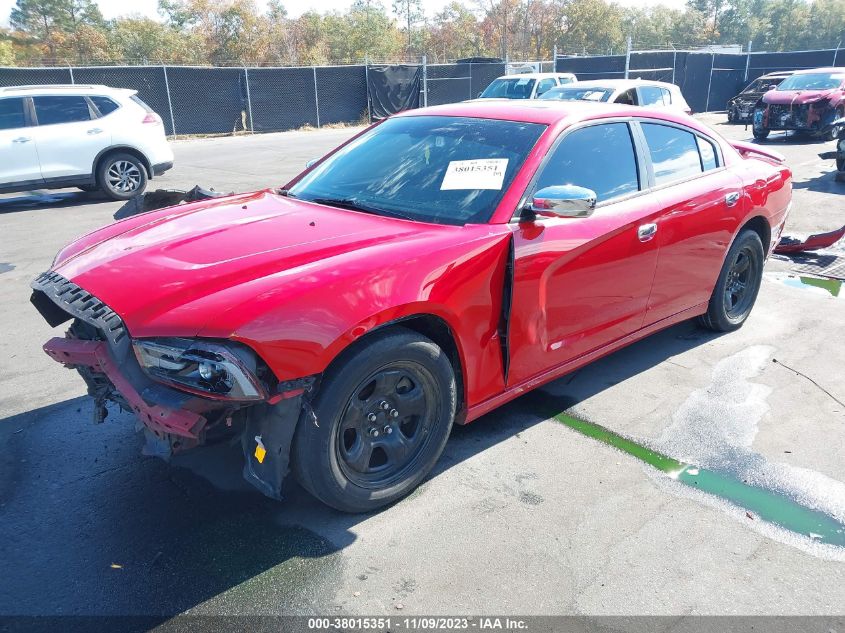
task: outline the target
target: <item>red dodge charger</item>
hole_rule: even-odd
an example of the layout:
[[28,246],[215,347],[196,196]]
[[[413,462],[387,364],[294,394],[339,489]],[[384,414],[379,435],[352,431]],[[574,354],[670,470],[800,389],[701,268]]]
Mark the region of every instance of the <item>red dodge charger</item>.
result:
[[67,335],[45,343],[47,354],[81,373],[95,402],[95,420],[105,419],[107,401],[134,413],[144,425],[147,453],[163,456],[220,438],[240,436],[246,478],[268,496],[279,498],[282,481],[290,469],[305,488],[330,506],[352,512],[373,510],[407,495],[427,475],[441,454],[453,423],[464,424],[525,392],[667,326],[694,317],[717,332],[739,328],[749,315],[759,290],[764,261],[779,237],[790,206],[791,174],[778,153],[742,143],[730,143],[687,115],[611,104],[539,101],[454,104],[406,112],[368,128],[308,168],[284,187],[161,209],[117,222],[80,238],[58,254],[51,268],[34,280],[32,302],[52,327],[71,320]]

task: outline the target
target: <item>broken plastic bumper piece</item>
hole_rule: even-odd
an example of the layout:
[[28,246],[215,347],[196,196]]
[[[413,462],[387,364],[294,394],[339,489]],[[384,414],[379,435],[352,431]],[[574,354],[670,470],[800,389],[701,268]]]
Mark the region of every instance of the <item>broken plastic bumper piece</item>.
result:
[[86,367],[95,372],[104,374],[144,424],[153,431],[171,434],[197,440],[198,433],[205,423],[205,418],[199,414],[185,409],[172,409],[156,404],[149,404],[121,372],[113,358],[105,341],[80,340],[56,337],[51,339],[42,347],[50,357],[68,367]]

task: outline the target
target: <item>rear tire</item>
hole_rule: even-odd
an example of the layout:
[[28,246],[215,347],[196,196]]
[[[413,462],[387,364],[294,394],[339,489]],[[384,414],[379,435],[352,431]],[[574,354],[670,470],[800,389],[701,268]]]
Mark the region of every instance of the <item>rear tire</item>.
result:
[[729,249],[709,302],[707,312],[699,318],[700,325],[708,329],[719,332],[733,331],[741,327],[748,317],[756,301],[762,279],[762,274],[765,257],[762,243],[758,234],[750,229],[743,229]]
[[342,511],[355,513],[372,511],[396,501],[410,493],[432,469],[443,451],[454,420],[457,398],[456,382],[452,366],[445,353],[429,339],[405,328],[394,328],[366,339],[325,375],[313,404],[317,423],[305,418],[297,428],[292,447],[293,471],[300,484],[323,503]]
[[126,153],[116,153],[105,156],[100,162],[97,171],[97,182],[104,193],[114,200],[127,200],[143,193],[147,185],[148,177],[144,163],[134,155]]

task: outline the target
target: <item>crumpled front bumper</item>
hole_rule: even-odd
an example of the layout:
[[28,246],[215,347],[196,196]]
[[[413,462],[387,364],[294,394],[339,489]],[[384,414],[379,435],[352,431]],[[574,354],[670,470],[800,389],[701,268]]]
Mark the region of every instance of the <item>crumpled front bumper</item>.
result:
[[171,409],[161,405],[147,403],[141,395],[123,374],[110,352],[107,342],[70,339],[56,337],[49,340],[43,347],[44,351],[57,362],[69,367],[87,367],[94,372],[105,374],[119,394],[122,396],[145,426],[158,433],[171,434],[195,440],[206,421],[203,416],[195,412],[182,409]]
[[55,272],[51,271],[38,276],[32,283],[33,293],[31,301],[50,326],[55,327],[74,318],[87,325],[96,336],[74,337],[75,325],[70,328],[69,338],[53,337],[42,348],[55,361],[79,372],[88,385],[89,394],[95,399],[95,421],[102,421],[106,416],[105,401],[110,400],[132,411],[145,428],[147,443],[145,454],[168,458],[172,452],[188,449],[203,443],[211,426],[239,431],[245,460],[243,476],[264,494],[280,500],[282,483],[289,471],[289,453],[294,431],[306,404],[303,394],[313,388],[314,377],[284,383],[284,388],[266,402],[244,405],[201,398],[152,381],[139,366],[132,350],[131,338],[120,316],[107,305],[89,292]]

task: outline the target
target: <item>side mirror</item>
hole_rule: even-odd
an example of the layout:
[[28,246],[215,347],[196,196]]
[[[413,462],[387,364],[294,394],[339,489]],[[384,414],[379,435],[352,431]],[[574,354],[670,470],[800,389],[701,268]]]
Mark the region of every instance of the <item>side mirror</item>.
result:
[[311,167],[319,161],[319,159],[310,159],[312,160],[308,160],[305,164],[306,169]]
[[597,199],[596,193],[589,189],[574,185],[562,185],[546,187],[536,192],[533,197],[528,209],[532,212],[541,215],[574,218],[588,217],[593,213]]
[[769,91],[773,90],[777,88],[777,86],[773,84],[767,86],[767,91]]

